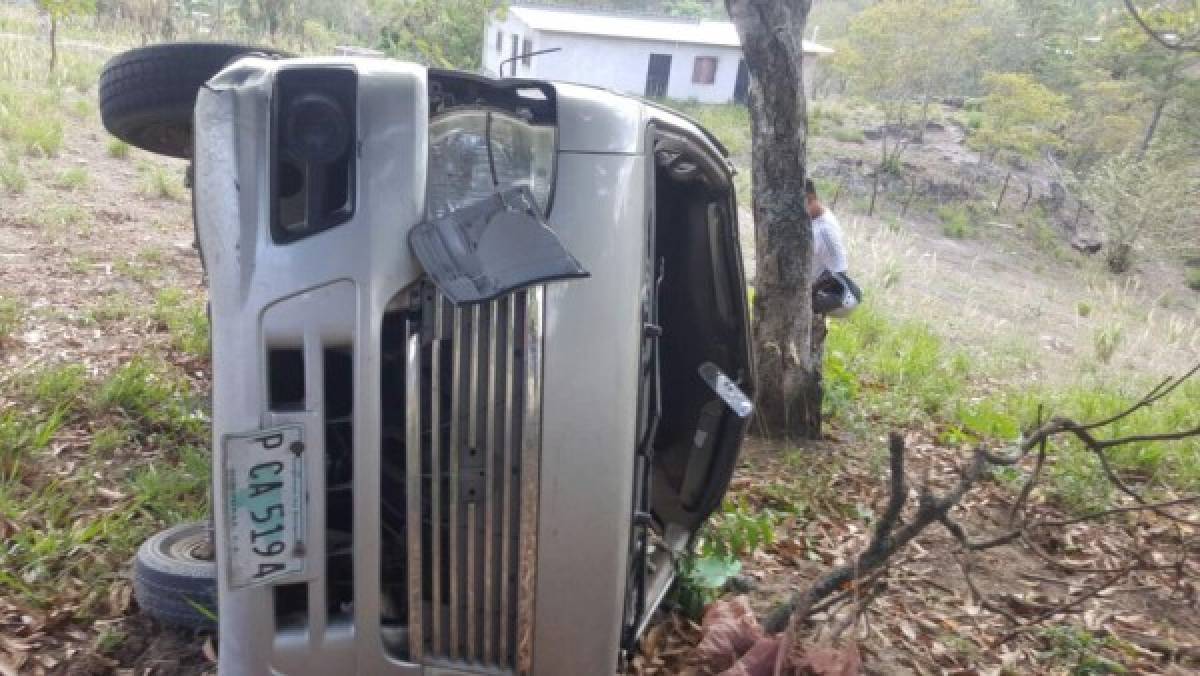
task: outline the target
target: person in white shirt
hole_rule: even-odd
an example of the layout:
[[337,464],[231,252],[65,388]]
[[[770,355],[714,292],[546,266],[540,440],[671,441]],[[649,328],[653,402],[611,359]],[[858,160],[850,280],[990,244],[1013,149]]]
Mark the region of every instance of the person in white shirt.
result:
[[818,377],[818,391],[820,391],[820,377],[823,360],[825,338],[827,333],[826,313],[845,307],[847,291],[852,288],[856,303],[858,291],[846,274],[848,267],[847,255],[840,226],[835,215],[822,204],[813,181],[806,179],[806,209],[811,220],[812,234],[812,257],[810,271],[810,280],[813,298],[813,311],[811,345],[811,353]]
[[848,269],[847,255],[843,240],[841,228],[835,215],[821,203],[813,181],[806,180],[806,208],[811,220],[813,237],[812,264],[810,270],[810,280],[815,285],[822,276],[837,273],[846,273]]

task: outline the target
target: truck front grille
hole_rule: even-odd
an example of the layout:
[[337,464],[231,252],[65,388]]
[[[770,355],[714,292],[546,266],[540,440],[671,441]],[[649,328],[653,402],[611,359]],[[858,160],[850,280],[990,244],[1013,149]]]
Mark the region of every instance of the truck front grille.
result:
[[[427,283],[413,293],[407,307],[389,316],[396,338],[403,336],[403,365],[384,362],[384,388],[390,378],[403,378],[402,439],[400,419],[386,413],[384,453],[404,454],[383,460],[396,470],[385,474],[383,487],[385,586],[394,590],[393,607],[407,627],[407,660],[434,665],[464,664],[504,672],[530,672],[541,437],[541,363],[543,295],[540,288],[511,294],[488,303],[461,308],[452,305]],[[403,515],[403,526],[388,528],[388,514]],[[403,568],[404,580],[388,579],[389,572]]]

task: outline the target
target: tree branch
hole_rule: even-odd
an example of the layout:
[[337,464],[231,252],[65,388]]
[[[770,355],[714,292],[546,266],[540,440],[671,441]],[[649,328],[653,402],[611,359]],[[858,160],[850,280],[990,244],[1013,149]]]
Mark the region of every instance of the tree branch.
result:
[[[941,523],[962,548],[960,562],[969,591],[982,607],[1009,620],[1015,626],[992,645],[999,645],[1053,616],[1071,611],[1136,571],[1175,570],[1184,575],[1189,555],[1188,544],[1180,534],[1180,559],[1166,564],[1146,560],[1136,537],[1128,556],[1131,562],[1121,567],[1083,566],[1054,558],[1029,537],[1030,531],[1040,528],[1058,528],[1119,514],[1153,512],[1181,526],[1200,525],[1170,512],[1168,508],[1200,503],[1200,494],[1152,503],[1122,480],[1105,454],[1106,449],[1132,443],[1152,443],[1200,437],[1200,427],[1179,431],[1098,439],[1094,433],[1160,401],[1200,371],[1200,363],[1181,377],[1164,379],[1134,404],[1100,421],[1082,424],[1068,418],[1054,417],[1044,422],[1040,406],[1035,427],[1012,450],[996,452],[980,447],[959,471],[959,478],[943,495],[936,495],[927,484],[919,488],[916,510],[907,522],[901,519],[910,491],[905,471],[905,444],[897,432],[889,436],[889,475],[887,504],[866,546],[853,561],[833,569],[769,613],[763,627],[772,634],[788,628],[787,642],[798,640],[800,624],[819,609],[826,609],[858,593],[866,581],[873,580],[887,570],[890,560],[931,524]],[[1052,567],[1069,574],[1104,574],[1102,582],[1084,587],[1082,594],[1056,605],[1036,604],[1037,616],[1025,621],[983,596],[971,575],[974,552],[1010,545],[1020,541]],[[1059,436],[1073,437],[1096,456],[1108,481],[1136,502],[1075,517],[1031,522],[1027,517],[1027,504],[1042,478],[1050,441]],[[1016,466],[1036,448],[1036,459],[1009,513],[1008,531],[976,540],[949,513],[991,466]]]
[[1177,41],[1173,41],[1167,40],[1164,34],[1160,33],[1151,27],[1142,16],[1135,3],[1134,0],[1124,0],[1124,4],[1128,12],[1146,34],[1159,44],[1164,47],[1171,50],[1183,52],[1196,52],[1200,53],[1200,45],[1196,44],[1190,44],[1185,40],[1181,39]]

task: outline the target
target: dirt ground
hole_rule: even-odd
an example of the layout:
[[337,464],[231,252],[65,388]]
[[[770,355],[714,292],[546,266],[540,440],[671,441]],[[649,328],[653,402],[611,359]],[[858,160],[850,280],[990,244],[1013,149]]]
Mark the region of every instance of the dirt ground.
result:
[[[931,528],[914,542],[884,576],[885,591],[872,602],[865,621],[851,632],[861,646],[867,671],[874,674],[912,674],[1063,673],[1111,673],[1078,669],[1079,655],[1072,655],[1054,640],[1054,626],[1117,637],[1111,645],[1094,645],[1089,648],[1136,673],[1190,673],[1200,662],[1175,663],[1148,647],[1147,637],[1170,644],[1195,646],[1200,638],[1197,588],[1175,572],[1134,574],[1113,589],[998,646],[994,643],[1013,628],[1003,617],[984,611],[967,586],[960,549],[945,529]],[[806,464],[830,463],[832,454],[840,455],[839,469],[827,491],[828,504],[813,510],[809,519],[786,519],[774,542],[744,561],[746,572],[759,583],[750,594],[751,604],[760,614],[831,567],[844,563],[864,547],[873,519],[885,501],[880,439],[826,444],[785,453],[778,445],[754,439],[748,446],[732,494],[760,507],[780,509],[778,493],[770,488],[782,476]],[[1024,621],[1036,616],[1042,605],[1057,605],[1102,580],[1103,575],[1074,576],[1065,584],[1063,575],[1027,547],[1017,544],[974,556],[972,577],[983,596]],[[1123,525],[1079,526],[1061,532],[1039,533],[1036,543],[1047,551],[1063,552],[1071,561],[1118,568],[1124,563],[1120,552],[1133,545]],[[951,513],[979,541],[1003,532],[1013,493],[996,483],[984,483]],[[910,432],[906,440],[910,449],[908,473],[913,481],[949,482],[964,454],[948,453],[920,432]],[[1145,529],[1153,535],[1136,546],[1167,551],[1179,545],[1179,536],[1162,520]],[[1054,509],[1043,504],[1036,509],[1045,515],[1058,515]]]

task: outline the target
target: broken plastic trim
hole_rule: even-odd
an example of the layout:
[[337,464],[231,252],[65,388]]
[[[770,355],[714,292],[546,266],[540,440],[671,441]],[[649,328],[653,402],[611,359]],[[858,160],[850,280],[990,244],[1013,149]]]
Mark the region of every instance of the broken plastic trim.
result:
[[730,409],[734,413],[741,418],[747,418],[753,411],[753,403],[737,385],[714,364],[710,362],[703,362],[698,369],[699,375]]
[[430,277],[450,301],[456,305],[480,303],[517,290],[557,280],[589,277],[590,275],[563,245],[558,237],[544,222],[535,199],[526,186],[502,192],[452,212],[444,217],[422,222],[411,229],[409,236],[410,248]]

